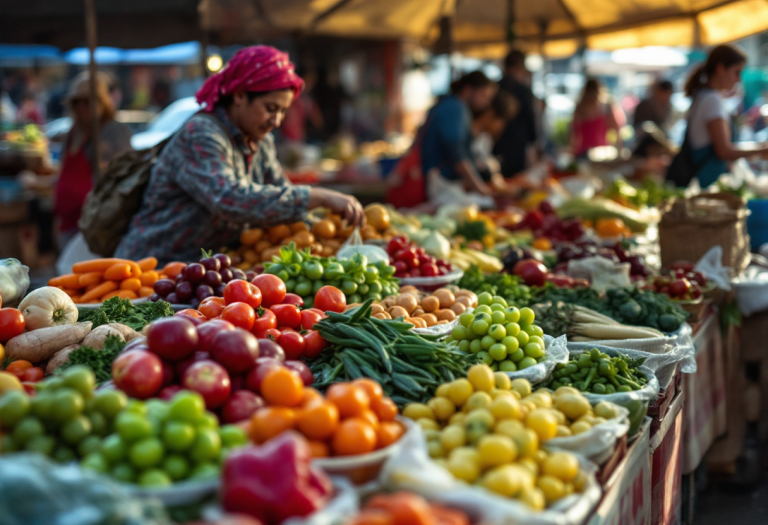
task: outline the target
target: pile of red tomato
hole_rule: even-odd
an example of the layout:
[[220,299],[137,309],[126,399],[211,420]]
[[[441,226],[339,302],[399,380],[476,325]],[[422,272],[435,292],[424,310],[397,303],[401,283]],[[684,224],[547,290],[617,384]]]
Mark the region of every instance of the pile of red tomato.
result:
[[387,246],[387,252],[390,257],[390,262],[395,268],[395,276],[399,278],[416,277],[430,277],[441,276],[451,271],[451,265],[443,260],[439,260],[432,256],[426,253],[424,248],[416,245],[402,236],[396,236],[391,239]]

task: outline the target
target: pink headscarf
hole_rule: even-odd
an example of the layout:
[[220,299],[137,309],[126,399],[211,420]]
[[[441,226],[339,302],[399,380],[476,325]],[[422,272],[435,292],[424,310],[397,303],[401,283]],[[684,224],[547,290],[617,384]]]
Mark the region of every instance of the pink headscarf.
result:
[[205,104],[203,111],[212,112],[216,103],[222,95],[228,95],[239,91],[260,92],[287,89],[291,89],[294,93],[294,98],[299,95],[305,83],[295,72],[294,66],[290,61],[288,54],[280,51],[273,47],[260,45],[242,49],[237,52],[220,71],[207,79],[196,95],[196,99],[201,105]]

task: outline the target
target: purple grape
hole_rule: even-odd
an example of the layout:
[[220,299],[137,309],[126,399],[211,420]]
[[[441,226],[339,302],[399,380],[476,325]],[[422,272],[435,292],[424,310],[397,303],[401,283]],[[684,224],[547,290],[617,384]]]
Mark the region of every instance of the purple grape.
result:
[[175,292],[171,292],[165,299],[168,303],[175,304],[180,304],[180,300]]
[[222,277],[218,271],[208,271],[205,276],[203,280],[204,284],[208,285],[214,288],[222,283]]
[[197,298],[194,297],[190,300],[189,305],[194,309],[198,309],[196,308],[200,305],[200,301]]
[[221,269],[221,265],[219,260],[213,257],[208,257],[200,260],[199,263],[202,264],[207,271],[213,271],[217,272]]
[[220,284],[214,288],[214,292],[215,296],[219,297],[223,297],[224,290],[225,286],[224,284]]
[[247,281],[252,282],[253,280],[257,275],[257,273],[256,272],[252,270],[249,270],[245,272],[246,279]]
[[179,283],[184,281],[185,280],[183,272],[181,273],[180,273],[175,277],[174,282],[178,284]]
[[214,295],[214,291],[212,287],[207,285],[199,285],[195,291],[195,295],[198,300],[201,301],[205,299]]
[[169,279],[160,279],[155,283],[154,288],[155,293],[160,297],[164,297],[173,292],[176,288],[176,283],[175,283]]
[[184,281],[186,282],[179,283],[176,288],[176,296],[183,301],[190,299],[194,294],[193,286],[190,282]]
[[149,300],[152,302],[156,302],[160,300],[161,298],[156,292],[149,297]]
[[242,270],[238,269],[233,269],[235,270],[232,270],[233,275],[233,279],[246,280],[246,278],[245,274]]
[[202,264],[198,263],[192,263],[185,268],[183,272],[185,279],[193,284],[196,284],[202,281],[204,277],[206,272],[205,268]]
[[231,259],[225,254],[217,254],[213,257],[218,260],[220,264],[220,268],[222,269],[226,269],[230,268],[231,264]]
[[226,268],[224,269],[223,269],[219,272],[221,276],[222,280],[223,283],[227,283],[233,279],[233,273],[231,269],[227,268]]

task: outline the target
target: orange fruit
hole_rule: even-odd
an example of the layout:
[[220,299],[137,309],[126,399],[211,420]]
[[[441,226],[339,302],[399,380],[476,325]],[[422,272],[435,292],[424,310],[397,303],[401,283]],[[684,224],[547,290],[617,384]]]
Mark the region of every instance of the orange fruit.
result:
[[378,417],[379,421],[393,421],[398,414],[398,409],[395,403],[390,398],[383,398],[372,403],[371,407]]
[[303,393],[301,404],[302,408],[305,409],[309,407],[309,406],[318,402],[324,402],[325,400],[323,396],[317,389],[309,387],[305,387]]
[[255,412],[251,419],[250,434],[251,440],[258,444],[263,443],[285,431],[294,429],[296,425],[296,415],[295,411],[289,408],[281,407],[262,407]]
[[379,509],[390,512],[393,517],[394,522],[398,525],[435,525],[435,520],[430,507],[426,500],[420,496],[406,492],[398,492],[393,494],[384,496],[376,496],[371,499],[368,504],[368,509]]
[[174,279],[186,268],[187,264],[182,262],[171,262],[166,265],[163,269],[162,273],[166,275],[171,279]]
[[264,230],[260,228],[255,228],[246,230],[241,233],[240,240],[241,244],[245,246],[253,246],[263,238],[264,234]]
[[365,454],[374,450],[376,445],[376,433],[371,425],[364,419],[354,417],[342,421],[334,433],[332,441],[332,449],[336,455],[352,455]]
[[262,383],[261,392],[262,396],[269,405],[274,405],[288,407],[294,407],[299,405],[302,401],[304,394],[304,389],[303,384],[298,374],[284,367],[275,367],[267,373]]
[[308,441],[312,458],[322,458],[330,456],[330,451],[329,447],[325,442],[319,441]]
[[311,233],[307,231],[301,231],[296,233],[293,237],[296,243],[300,247],[307,247],[315,242],[315,236]]
[[364,509],[348,521],[346,525],[396,525],[391,513],[383,510],[375,509]]
[[385,421],[387,422],[382,422],[377,430],[377,444],[376,448],[384,448],[396,442],[403,435],[404,431],[403,426],[398,421]]
[[354,385],[350,383],[335,383],[327,390],[326,399],[335,405],[339,409],[339,413],[342,419],[360,415],[370,407],[370,400],[367,393],[362,387]]
[[309,231],[309,229],[307,225],[302,221],[298,221],[294,223],[293,223],[289,226],[290,228],[291,233],[297,233],[303,231]]
[[312,403],[308,408],[301,411],[298,416],[298,428],[300,432],[310,439],[315,440],[324,440],[331,437],[338,426],[339,418],[338,409],[332,403],[326,402],[320,403]]
[[598,235],[602,237],[613,237],[621,235],[626,229],[625,223],[620,218],[603,218],[597,220],[595,224],[595,230]]
[[325,239],[329,239],[333,238],[336,234],[337,225],[332,221],[327,219],[323,219],[314,224],[312,228],[312,232],[316,237]]
[[365,420],[369,422],[375,431],[379,428],[380,422],[376,414],[371,410],[369,409],[362,412],[358,417]]
[[372,204],[365,208],[366,221],[368,225],[376,230],[383,231],[390,227],[390,216],[388,211],[382,204]]
[[360,387],[364,389],[368,395],[371,402],[372,403],[383,398],[383,390],[380,384],[372,379],[366,378],[361,378],[353,381],[352,380],[352,384]]
[[268,230],[268,235],[269,239],[272,244],[276,244],[292,234],[288,225],[282,224],[273,227]]

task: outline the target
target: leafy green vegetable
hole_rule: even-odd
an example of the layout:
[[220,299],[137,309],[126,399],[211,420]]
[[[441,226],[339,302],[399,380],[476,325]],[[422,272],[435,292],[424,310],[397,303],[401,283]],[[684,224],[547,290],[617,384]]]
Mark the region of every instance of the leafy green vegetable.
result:
[[477,294],[486,292],[503,297],[512,305],[519,307],[523,307],[529,305],[531,296],[530,289],[527,285],[520,284],[517,277],[513,275],[505,273],[500,273],[485,275],[477,266],[472,265],[464,274],[458,284],[460,288],[468,289]]
[[126,325],[137,331],[141,331],[146,325],[159,318],[172,316],[174,312],[170,304],[164,301],[139,303],[135,305],[130,300],[114,297],[104,302],[98,309],[79,309],[78,321],[92,321],[93,328],[114,322]]
[[62,373],[65,369],[75,365],[84,365],[90,368],[94,372],[97,382],[101,383],[110,380],[111,376],[112,363],[127,344],[119,337],[110,334],[105,340],[105,344],[101,350],[97,350],[87,346],[83,346],[71,352],[68,356],[69,361],[63,364],[56,370],[56,374]]
[[485,221],[467,221],[459,224],[456,229],[456,235],[462,236],[469,241],[471,240],[482,241],[484,236],[489,233]]

